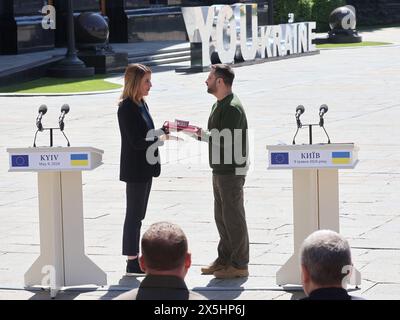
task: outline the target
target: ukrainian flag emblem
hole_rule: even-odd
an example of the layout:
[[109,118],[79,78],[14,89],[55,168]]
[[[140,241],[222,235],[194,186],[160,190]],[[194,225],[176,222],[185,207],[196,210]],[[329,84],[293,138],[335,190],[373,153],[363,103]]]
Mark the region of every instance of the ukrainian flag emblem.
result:
[[332,152],[332,163],[335,164],[350,164],[351,159],[350,154],[350,152]]
[[70,157],[71,162],[71,166],[88,166],[89,163],[88,158],[88,154],[71,154]]

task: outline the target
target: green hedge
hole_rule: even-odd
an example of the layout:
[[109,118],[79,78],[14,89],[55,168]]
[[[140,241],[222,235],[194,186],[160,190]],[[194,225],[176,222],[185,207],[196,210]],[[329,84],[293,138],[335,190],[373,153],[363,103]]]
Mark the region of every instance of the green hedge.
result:
[[332,11],[336,8],[347,4],[345,0],[277,0],[275,7],[275,23],[287,23],[289,13],[294,13],[296,22],[307,21],[317,21],[317,31],[321,32],[329,30],[329,16]]
[[287,23],[288,19],[288,13],[295,12],[295,9],[297,5],[297,0],[277,0],[279,1],[274,1],[275,5],[275,22],[276,24],[281,23]]
[[314,5],[313,3],[312,9],[311,20],[317,22],[317,32],[322,32],[330,30],[329,23],[329,16],[332,11],[337,8],[346,5],[346,0],[314,0]]
[[297,21],[310,21],[312,16],[312,14],[313,0],[299,0],[297,4],[295,15],[296,22]]

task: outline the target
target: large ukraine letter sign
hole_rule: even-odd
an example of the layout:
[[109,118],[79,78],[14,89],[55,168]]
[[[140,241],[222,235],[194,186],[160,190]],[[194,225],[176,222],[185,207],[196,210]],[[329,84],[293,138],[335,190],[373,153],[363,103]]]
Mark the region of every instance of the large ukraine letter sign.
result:
[[[267,59],[273,58],[277,59],[285,56],[318,53],[315,47],[312,43],[315,33],[311,32],[316,28],[316,22],[307,22],[262,26],[258,26],[257,9],[257,4],[218,5],[197,7],[183,7],[182,11],[188,35],[191,45],[191,70],[207,69],[211,63],[219,62],[228,64],[244,62],[260,62]],[[247,24],[250,19],[251,25]]]

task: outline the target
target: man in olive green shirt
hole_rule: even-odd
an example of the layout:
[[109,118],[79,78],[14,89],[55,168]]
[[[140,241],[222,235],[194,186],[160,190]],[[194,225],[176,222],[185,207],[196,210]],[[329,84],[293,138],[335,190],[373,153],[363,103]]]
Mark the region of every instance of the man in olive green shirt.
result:
[[243,188],[248,167],[248,147],[247,122],[246,115],[240,101],[236,95],[232,93],[232,85],[234,78],[234,71],[227,65],[219,64],[213,66],[206,81],[208,92],[216,97],[217,101],[213,106],[208,122],[208,130],[204,131],[200,127],[197,133],[198,139],[209,143],[209,164],[213,171],[214,215],[220,238],[218,246],[218,258],[210,265],[201,269],[203,274],[212,274],[217,278],[225,278],[248,277],[249,241],[244,207]]

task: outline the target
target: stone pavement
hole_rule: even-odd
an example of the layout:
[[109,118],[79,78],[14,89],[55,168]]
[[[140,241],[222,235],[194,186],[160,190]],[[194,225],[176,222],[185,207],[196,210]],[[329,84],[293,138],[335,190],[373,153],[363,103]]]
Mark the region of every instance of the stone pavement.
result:
[[363,37],[363,41],[380,41],[392,43],[396,44],[400,44],[400,28],[398,27],[391,27],[389,28],[385,28],[369,29],[367,28],[363,29],[359,32],[362,37]]
[[[400,29],[396,28],[388,37],[397,39],[392,46],[334,50],[324,50],[318,55],[237,68],[234,89],[244,104],[254,139],[251,155],[253,166],[245,185],[245,204],[251,244],[249,279],[217,280],[200,274],[200,267],[215,259],[218,237],[213,218],[213,200],[206,146],[188,138],[183,142],[167,142],[162,151],[162,175],[154,181],[147,214],[143,228],[156,221],[167,220],[180,224],[186,232],[193,257],[193,265],[187,277],[188,286],[211,299],[297,299],[303,292],[285,290],[275,285],[275,273],[292,253],[293,240],[291,171],[267,171],[266,144],[291,143],[295,128],[294,112],[297,105],[302,104],[307,109],[301,119],[306,123],[316,121],[320,104],[326,103],[330,108],[324,120],[332,142],[355,142],[360,148],[358,166],[353,170],[340,170],[340,232],[350,241],[355,266],[362,272],[362,284],[354,294],[370,299],[400,299],[400,141],[400,45]],[[44,102],[50,109],[43,119],[45,126],[55,125],[62,103],[68,103],[72,109],[66,117],[65,130],[73,146],[93,146],[104,150],[104,165],[91,172],[83,172],[85,246],[87,255],[108,274],[108,286],[97,288],[71,288],[59,294],[56,299],[110,299],[124,291],[138,286],[140,279],[124,277],[125,260],[120,251],[125,204],[124,183],[118,181],[120,140],[116,115],[119,93],[89,96],[0,98],[2,112],[0,118],[0,299],[49,299],[48,291],[24,290],[23,275],[39,254],[39,229],[36,173],[8,173],[7,147],[24,147],[32,145],[37,109]],[[148,100],[155,122],[160,127],[164,120],[185,119],[196,125],[205,126],[214,98],[206,93],[206,73],[184,75],[167,71],[153,73],[153,87]],[[305,129],[298,134],[298,143],[307,143],[307,133]],[[316,129],[314,141],[325,142],[324,135]],[[47,145],[48,137],[43,134],[38,137],[38,145]],[[55,144],[65,145],[62,135],[55,137]],[[113,81],[123,81],[120,76]]]

